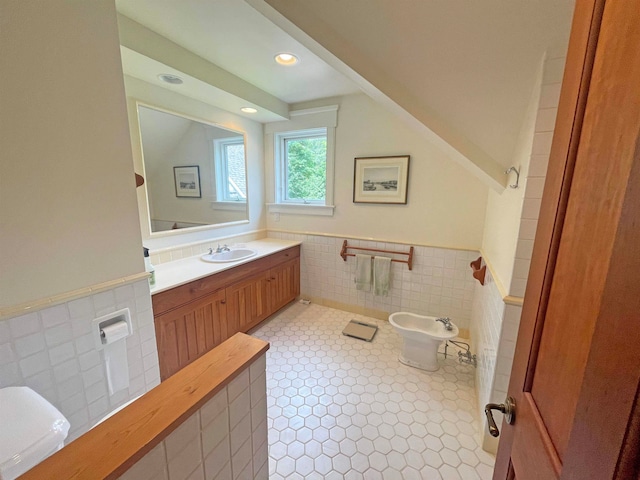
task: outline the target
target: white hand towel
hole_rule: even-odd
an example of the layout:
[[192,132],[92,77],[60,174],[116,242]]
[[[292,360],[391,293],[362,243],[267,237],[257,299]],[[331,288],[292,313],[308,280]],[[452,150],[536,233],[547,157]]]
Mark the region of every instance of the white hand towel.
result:
[[388,296],[390,285],[390,272],[391,258],[389,257],[375,256],[373,263],[373,287],[375,295],[384,296]]
[[357,290],[366,291],[370,291],[371,287],[371,256],[369,255],[356,254],[356,264],[355,281]]

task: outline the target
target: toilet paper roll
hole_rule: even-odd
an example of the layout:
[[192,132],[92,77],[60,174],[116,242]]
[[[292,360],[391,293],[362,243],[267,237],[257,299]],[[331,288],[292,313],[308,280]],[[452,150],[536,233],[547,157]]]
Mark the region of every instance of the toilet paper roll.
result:
[[129,333],[128,323],[121,321],[101,329],[102,340],[105,345],[104,350],[104,355],[108,385],[110,395],[129,387],[129,373],[126,343],[125,339]]
[[105,327],[101,327],[101,336],[103,344],[107,345],[122,339],[129,335],[129,328],[127,322],[123,321],[119,321],[115,323]]

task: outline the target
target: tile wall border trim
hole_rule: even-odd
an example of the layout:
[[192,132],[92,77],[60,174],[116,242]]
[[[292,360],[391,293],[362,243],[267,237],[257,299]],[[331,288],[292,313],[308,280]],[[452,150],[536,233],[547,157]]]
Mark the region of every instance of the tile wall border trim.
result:
[[94,294],[114,289],[114,288],[133,283],[146,279],[150,276],[148,272],[143,272],[135,274],[68,292],[57,295],[36,300],[13,306],[10,306],[0,309],[0,321],[6,320],[13,317],[54,306]]
[[338,234],[319,232],[301,231],[267,228],[267,233],[275,232],[276,233],[280,233],[300,235],[307,235],[337,238],[386,243],[393,243],[401,245],[406,245],[423,247],[438,248],[453,250],[470,251],[480,251],[480,249],[476,247],[450,246],[416,242],[409,242],[396,240],[367,237],[363,237],[349,234]]
[[502,298],[503,303],[508,305],[521,306],[523,305],[524,298],[522,297],[508,295],[500,279],[496,274],[494,269],[487,256],[481,248],[480,253],[484,262],[489,269],[493,280]]
[[518,306],[522,306],[523,304],[524,298],[522,297],[511,296],[507,296],[503,298],[503,302],[508,305]]

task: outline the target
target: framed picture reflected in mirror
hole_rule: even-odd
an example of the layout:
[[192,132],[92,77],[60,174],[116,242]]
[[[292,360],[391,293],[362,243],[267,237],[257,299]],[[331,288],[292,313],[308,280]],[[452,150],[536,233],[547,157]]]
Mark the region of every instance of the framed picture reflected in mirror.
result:
[[178,167],[174,167],[174,175],[175,181],[176,197],[184,197],[201,198],[200,176],[199,171],[199,166],[182,166]]

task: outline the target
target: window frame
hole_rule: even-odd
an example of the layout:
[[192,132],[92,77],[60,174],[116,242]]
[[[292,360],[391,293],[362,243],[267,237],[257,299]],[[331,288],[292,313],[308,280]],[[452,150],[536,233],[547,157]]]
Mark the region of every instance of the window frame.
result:
[[248,180],[246,177],[246,146],[244,142],[244,136],[240,135],[236,137],[229,137],[218,139],[213,139],[214,155],[214,165],[216,192],[216,202],[220,203],[247,204],[247,194],[238,191],[239,195],[244,195],[244,198],[237,200],[229,197],[228,180],[229,182],[227,147],[231,145],[242,145],[244,149],[245,179],[245,186]]
[[[276,171],[276,203],[284,204],[305,205],[327,205],[327,195],[329,179],[329,143],[328,128],[324,127],[282,132],[274,134],[274,139]],[[311,138],[325,138],[327,143],[325,162],[325,199],[287,198],[288,182],[288,167],[287,142],[293,140],[308,139]]]
[[[268,123],[264,125],[265,139],[265,162],[267,170],[266,185],[268,194],[267,209],[269,214],[274,214],[277,222],[280,214],[313,215],[332,216],[335,208],[333,204],[334,198],[335,131],[336,130],[339,105],[328,105],[324,106],[289,111],[289,120]],[[325,199],[323,203],[303,203],[283,202],[282,175],[282,155],[278,154],[282,151],[282,146],[277,137],[281,138],[289,134],[307,131],[313,131],[320,128],[326,129],[327,145]]]

